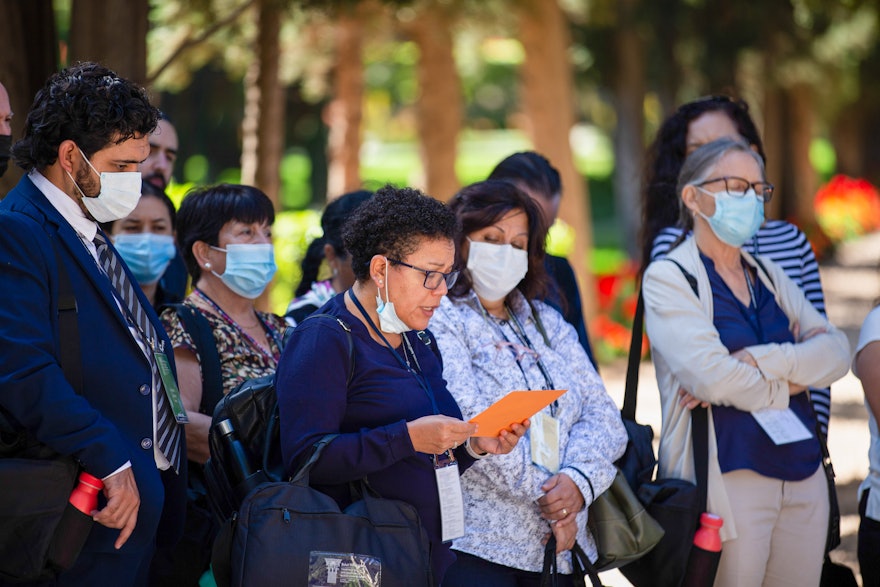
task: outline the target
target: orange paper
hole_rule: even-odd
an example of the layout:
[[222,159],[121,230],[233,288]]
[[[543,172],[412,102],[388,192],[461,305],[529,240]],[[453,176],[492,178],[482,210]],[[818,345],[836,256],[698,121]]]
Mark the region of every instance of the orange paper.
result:
[[526,420],[564,394],[568,390],[529,390],[527,391],[512,391],[469,421],[478,424],[478,432],[473,436],[482,437],[497,437],[503,429],[509,429],[512,424]]

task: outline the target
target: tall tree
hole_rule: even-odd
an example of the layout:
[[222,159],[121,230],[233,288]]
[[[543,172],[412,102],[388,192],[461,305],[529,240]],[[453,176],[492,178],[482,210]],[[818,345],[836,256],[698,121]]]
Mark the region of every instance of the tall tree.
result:
[[616,67],[612,78],[617,116],[614,145],[615,153],[615,200],[616,214],[623,236],[623,242],[631,259],[639,256],[638,242],[641,178],[644,146],[643,142],[645,79],[645,59],[643,42],[637,26],[636,16],[639,5],[638,0],[619,0],[618,5],[618,22],[614,43],[616,59]]
[[523,0],[520,4],[519,31],[525,54],[522,70],[522,96],[532,141],[536,149],[547,157],[560,171],[564,193],[560,207],[560,217],[574,229],[575,239],[570,257],[580,285],[585,314],[588,319],[594,315],[596,308],[594,279],[587,266],[587,257],[593,246],[591,218],[586,186],[583,178],[575,168],[569,135],[574,123],[574,94],[571,68],[568,52],[570,41],[569,26],[557,0]]
[[463,119],[462,86],[454,58],[452,32],[454,25],[454,18],[449,8],[435,2],[428,2],[414,19],[405,24],[404,31],[414,40],[420,52],[417,69],[418,73],[419,91],[416,108],[421,157],[425,175],[425,186],[427,193],[443,201],[450,199],[457,191],[460,186],[456,173],[457,142]]
[[120,75],[141,84],[146,82],[146,67],[147,61],[146,38],[149,22],[149,0],[73,0],[71,12],[70,55],[70,62],[91,60],[99,62],[115,71]]
[[[26,117],[36,93],[58,66],[58,43],[52,0],[30,0],[26,2],[4,2],[3,14],[0,18],[0,81],[7,90],[14,115],[12,123],[13,141],[21,137]],[[22,174],[18,168],[11,164],[9,169],[0,181],[0,197],[4,196],[17,182]]]
[[328,173],[328,199],[337,197],[346,192],[361,188],[360,166],[361,126],[363,114],[364,77],[363,58],[364,17],[368,8],[360,4],[353,7],[341,7],[336,18],[335,66],[333,70],[333,97],[325,112],[325,122],[329,128],[328,147],[329,156]]
[[258,25],[255,51],[257,58],[245,78],[245,116],[243,122],[242,182],[256,186],[265,192],[279,209],[280,164],[284,149],[284,106],[285,102],[284,89],[279,79],[280,33],[284,10],[279,0],[257,0]]

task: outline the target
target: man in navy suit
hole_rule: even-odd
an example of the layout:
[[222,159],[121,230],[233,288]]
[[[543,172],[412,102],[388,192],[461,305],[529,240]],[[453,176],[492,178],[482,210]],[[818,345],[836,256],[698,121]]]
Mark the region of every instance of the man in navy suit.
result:
[[[104,480],[104,489],[86,546],[74,566],[57,577],[57,585],[146,585],[149,560],[157,544],[176,541],[181,531],[185,494],[185,448],[181,413],[176,408],[173,356],[170,343],[156,315],[97,223],[124,217],[135,207],[141,191],[138,165],[149,155],[149,136],[156,126],[158,113],[141,88],[94,63],[80,63],[52,76],[36,97],[21,140],[13,146],[14,161],[28,173],[0,204],[0,280],[4,295],[0,308],[0,407],[12,422],[62,455],[73,455],[87,472]],[[60,340],[58,324],[59,264],[63,266],[73,287],[77,305],[78,341]],[[59,361],[61,346],[79,343],[82,373],[81,394],[66,380]]]

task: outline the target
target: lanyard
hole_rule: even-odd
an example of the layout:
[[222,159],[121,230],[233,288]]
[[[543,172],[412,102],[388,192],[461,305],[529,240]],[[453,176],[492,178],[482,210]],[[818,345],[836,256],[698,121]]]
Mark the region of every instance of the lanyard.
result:
[[[505,303],[505,307],[511,319],[506,323],[510,324],[512,330],[521,343],[530,349],[535,355],[535,361],[545,381],[545,385],[544,389],[549,390],[555,389],[552,379],[544,364],[527,335],[523,326],[509,306]],[[479,304],[481,312],[485,321],[493,326],[508,345],[512,344],[501,326],[492,320],[483,306]],[[515,363],[519,369],[528,388],[532,389],[529,380],[522,366],[520,358],[511,345],[510,349],[512,354],[514,355]],[[551,404],[551,415],[555,417],[558,404],[558,399]]]
[[407,347],[414,360],[415,369],[397,352],[371,318],[360,302],[354,294],[352,287],[348,291],[349,296],[355,305],[364,317],[369,326],[375,331],[403,369],[412,374],[416,379],[430,400],[435,415],[440,413],[437,403],[429,382],[421,371],[419,364],[414,352],[405,332],[401,334],[404,347],[403,351],[405,356]]
[[[198,288],[194,288],[194,292],[200,297],[211,305],[221,318],[234,328],[259,352],[269,359],[277,363],[280,357],[267,351],[251,336],[235,321],[215,302],[202,291]],[[255,312],[256,317],[268,335],[274,340],[276,347],[280,350],[282,345],[277,335],[259,315]]]
[[751,303],[754,307],[754,316],[751,316],[746,307],[745,311],[739,303],[738,307],[757,336],[760,344],[764,344],[765,340],[763,330],[760,320],[758,302],[755,290],[752,283],[750,274],[745,263],[742,263],[743,272],[749,292]]

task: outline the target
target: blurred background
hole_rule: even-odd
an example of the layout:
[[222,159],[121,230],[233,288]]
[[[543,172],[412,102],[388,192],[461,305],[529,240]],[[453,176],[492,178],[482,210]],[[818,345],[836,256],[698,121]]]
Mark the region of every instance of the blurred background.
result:
[[[551,233],[549,249],[569,256],[578,274],[597,354],[604,363],[625,352],[632,315],[644,150],[664,118],[683,102],[708,94],[727,93],[747,100],[763,134],[769,163],[768,178],[778,186],[767,216],[792,220],[808,234],[821,259],[845,242],[880,228],[880,140],[880,51],[878,47],[878,0],[192,0],[0,0],[0,80],[8,89],[14,112],[13,139],[19,136],[32,98],[50,73],[76,60],[96,60],[145,85],[178,131],[179,155],[170,192],[177,201],[193,185],[224,181],[252,183],[270,194],[280,213],[275,229],[279,272],[268,305],[281,312],[299,280],[298,264],[307,243],[319,233],[318,218],[327,199],[362,186],[372,190],[386,183],[416,186],[445,201],[461,186],[484,178],[496,163],[512,152],[533,148],[547,156],[563,175],[561,218]],[[20,170],[9,171],[0,183],[1,195],[19,179]]]

